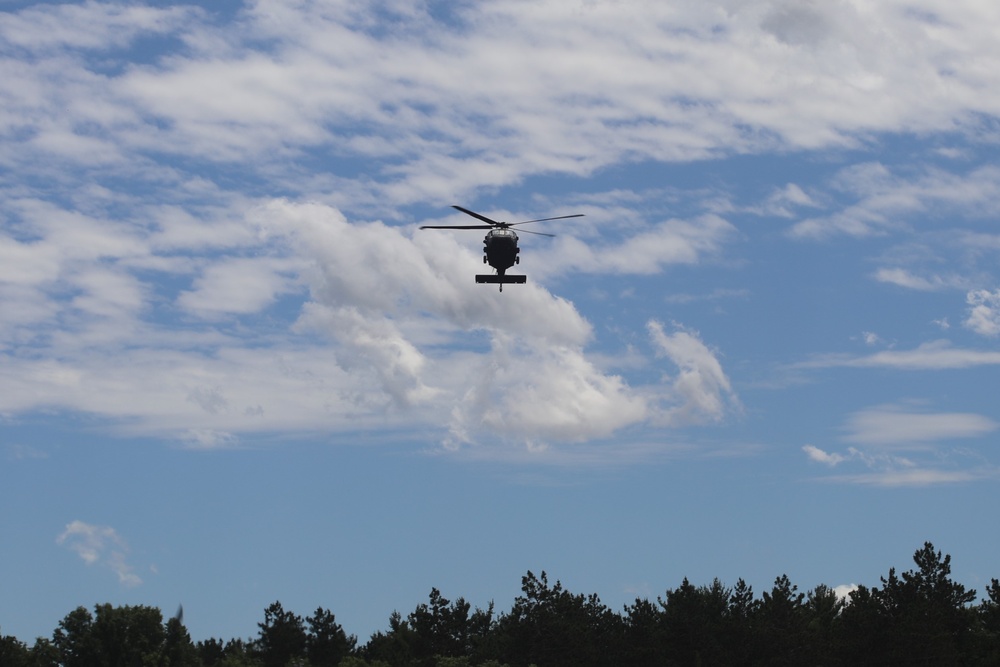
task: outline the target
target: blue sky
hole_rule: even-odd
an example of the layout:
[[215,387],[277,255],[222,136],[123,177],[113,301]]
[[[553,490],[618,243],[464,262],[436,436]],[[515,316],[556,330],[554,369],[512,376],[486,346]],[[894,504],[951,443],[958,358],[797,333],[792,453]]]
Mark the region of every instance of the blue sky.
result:
[[[576,593],[596,593],[614,608],[690,581],[746,579],[759,594],[784,572],[800,587],[873,585],[928,540],[952,556],[955,578],[979,590],[1000,573],[1000,540],[989,519],[998,489],[1000,278],[998,10],[984,1],[442,2],[263,1],[202,4],[0,2],[0,532],[0,631],[31,642],[79,604],[152,604],[170,612],[182,603],[193,638],[250,636],[274,599],[302,615],[322,606],[362,640],[427,599],[429,590],[508,610],[526,570],[546,571]],[[454,203],[506,221],[585,213],[533,227],[557,237],[523,236],[521,266],[529,281],[501,292],[472,280],[481,269],[479,232],[417,231],[422,224],[467,224]]]

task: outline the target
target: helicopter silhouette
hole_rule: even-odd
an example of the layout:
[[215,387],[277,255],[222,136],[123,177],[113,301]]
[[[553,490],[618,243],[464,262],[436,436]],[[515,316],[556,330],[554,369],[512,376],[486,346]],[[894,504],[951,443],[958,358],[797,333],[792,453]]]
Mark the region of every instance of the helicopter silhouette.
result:
[[[424,225],[419,229],[490,229],[484,239],[484,263],[488,264],[496,270],[496,274],[476,274],[476,283],[499,283],[501,293],[504,284],[526,283],[526,275],[506,274],[507,269],[519,262],[518,236],[511,227],[538,222],[579,217],[583,217],[583,213],[510,223],[497,221],[460,206],[453,205],[454,208],[486,223],[485,225]],[[522,232],[551,237],[556,235],[528,230],[521,230]]]

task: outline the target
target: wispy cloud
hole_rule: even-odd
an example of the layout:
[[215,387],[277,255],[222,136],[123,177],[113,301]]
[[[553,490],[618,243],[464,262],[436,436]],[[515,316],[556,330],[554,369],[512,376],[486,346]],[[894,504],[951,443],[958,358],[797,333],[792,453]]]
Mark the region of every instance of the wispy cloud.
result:
[[997,477],[999,472],[956,446],[955,440],[981,438],[1000,429],[1000,423],[983,415],[968,413],[917,412],[912,406],[887,405],[860,411],[849,416],[844,426],[845,434],[842,439],[855,445],[847,448],[843,453],[827,451],[808,444],[802,448],[810,460],[830,467],[863,468],[865,472],[840,474],[825,478],[832,481],[891,487],[967,482]]
[[[960,211],[971,217],[984,217],[1000,203],[1000,169],[993,166],[979,167],[967,173],[954,173],[926,167],[917,174],[895,173],[881,162],[849,166],[840,171],[833,180],[833,188],[857,200],[826,216],[810,218],[796,223],[791,227],[791,236],[799,238],[827,238],[838,234],[861,238],[908,230],[912,217],[945,208],[951,212]],[[878,279],[917,289],[939,289],[934,280],[941,280],[946,287],[954,278],[934,279],[919,279],[902,269],[882,269],[876,274]]]
[[49,454],[45,451],[39,448],[21,443],[12,443],[5,446],[7,453],[9,459],[14,461],[41,460],[49,458]]
[[811,460],[833,467],[848,459],[840,454],[827,452],[812,445],[806,444],[802,448]]
[[124,46],[141,34],[162,34],[174,32],[201,14],[198,9],[191,7],[160,8],[122,5],[89,0],[79,4],[45,5],[25,8],[17,12],[5,12],[0,19],[0,35],[8,45],[34,53],[43,53],[67,49],[86,49],[107,50]]
[[879,268],[874,275],[876,281],[892,284],[909,289],[921,291],[936,291],[947,289],[961,288],[966,281],[958,276],[943,277],[939,275],[921,276],[906,269],[898,268]]
[[76,520],[66,525],[65,529],[56,539],[56,543],[74,552],[88,565],[98,565],[111,569],[117,576],[120,583],[126,586],[133,587],[142,583],[141,578],[135,574],[132,567],[127,561],[129,547],[123,538],[112,527],[90,524]]
[[895,406],[882,406],[852,414],[845,427],[846,434],[843,438],[850,442],[872,446],[914,448],[927,443],[982,436],[1000,428],[1000,424],[987,417],[971,413],[921,413]]
[[[57,151],[81,161],[124,161],[139,165],[150,151],[265,170],[317,148],[385,161],[376,179],[352,186],[376,188],[381,199],[394,204],[453,196],[485,185],[502,186],[536,173],[584,173],[629,159],[673,161],[780,147],[803,148],[851,145],[872,131],[953,130],[957,118],[996,109],[989,72],[1000,56],[979,16],[955,6],[933,30],[914,12],[898,11],[897,1],[861,10],[843,2],[830,11],[753,1],[734,6],[687,2],[661,7],[649,2],[625,8],[597,3],[572,10],[558,3],[466,5],[444,19],[422,9],[381,2],[350,6],[253,4],[240,11],[239,20],[215,23],[210,13],[190,8],[152,9],[89,1],[81,5],[45,5],[5,14],[0,30],[34,58],[11,71],[12,109],[29,136],[16,160],[22,163]],[[108,63],[109,53],[145,33],[173,37],[179,47],[130,66],[90,68],[89,57]],[[885,221],[861,214],[832,220],[834,228],[862,231]],[[774,205],[810,206],[811,197],[793,185],[775,199]],[[872,193],[862,210],[892,210],[888,197]],[[976,67],[962,67],[975,43]],[[927,67],[927,63],[953,62],[953,67]],[[939,188],[930,197],[949,196]]]
[[811,360],[795,364],[795,368],[823,368],[844,367],[867,368],[888,368],[900,370],[937,370],[960,369],[1000,364],[1000,352],[953,347],[950,341],[940,340],[923,344],[912,350],[886,350],[863,356],[839,355],[820,355]]
[[913,467],[899,469],[878,471],[851,475],[833,476],[826,479],[830,481],[870,486],[875,486],[892,488],[897,487],[916,487],[947,484],[959,484],[1000,478],[1000,470],[990,468],[967,470],[945,470]]
[[731,299],[747,299],[750,295],[750,291],[746,289],[732,289],[718,288],[704,294],[692,294],[680,293],[668,295],[664,299],[665,303],[680,304],[686,304],[707,301],[715,301]]
[[961,452],[953,449],[927,448],[920,459],[883,451],[865,450],[853,447],[848,448],[844,454],[825,451],[807,444],[803,449],[811,461],[823,464],[831,468],[861,468],[861,472],[845,472],[823,476],[822,480],[830,482],[887,487],[902,487],[965,483],[1000,478],[1000,469],[985,464],[980,460],[963,456]]
[[701,420],[718,421],[727,415],[741,410],[741,405],[717,356],[700,338],[697,332],[678,327],[671,333],[667,333],[661,323],[652,320],[646,325],[659,355],[664,356],[677,366],[677,375],[670,379],[675,400],[679,400],[679,404],[669,410],[670,419],[681,423]]

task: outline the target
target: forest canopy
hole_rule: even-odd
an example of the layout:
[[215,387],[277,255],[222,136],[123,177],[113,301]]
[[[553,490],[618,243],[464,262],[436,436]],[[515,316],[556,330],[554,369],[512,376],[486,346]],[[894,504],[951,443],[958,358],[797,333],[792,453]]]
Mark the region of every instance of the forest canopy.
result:
[[92,611],[81,606],[65,615],[49,638],[37,638],[32,646],[0,632],[0,666],[9,667],[498,667],[616,665],[771,665],[1000,664],[1000,581],[992,579],[983,598],[951,578],[951,559],[928,542],[913,554],[914,568],[898,574],[892,567],[877,586],[860,586],[843,598],[825,584],[803,592],[783,574],[760,597],[741,579],[729,587],[718,580],[697,587],[686,579],[655,600],[637,599],[616,612],[602,603],[597,595],[574,594],[545,574],[525,573],[520,594],[507,612],[496,613],[492,603],[486,609],[474,608],[462,598],[447,600],[437,588],[407,616],[392,611],[386,629],[376,632],[362,645],[344,630],[331,611],[319,608],[304,618],[275,602],[266,608],[253,638],[193,642],[183,623],[183,609],[167,620],[157,607],[96,605]]

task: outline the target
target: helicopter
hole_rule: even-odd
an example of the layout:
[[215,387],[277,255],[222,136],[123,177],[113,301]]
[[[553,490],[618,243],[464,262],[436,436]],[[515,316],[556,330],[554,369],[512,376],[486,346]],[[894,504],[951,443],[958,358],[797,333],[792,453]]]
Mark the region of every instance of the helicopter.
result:
[[[424,225],[419,229],[490,229],[484,239],[484,253],[483,262],[490,265],[496,270],[496,274],[476,274],[476,283],[499,283],[501,293],[504,284],[524,284],[527,276],[506,274],[507,269],[519,262],[518,236],[511,227],[531,223],[579,217],[583,217],[583,213],[510,223],[493,220],[480,214],[457,205],[452,207],[488,224],[482,225]],[[522,230],[523,232],[554,238],[554,234]]]

